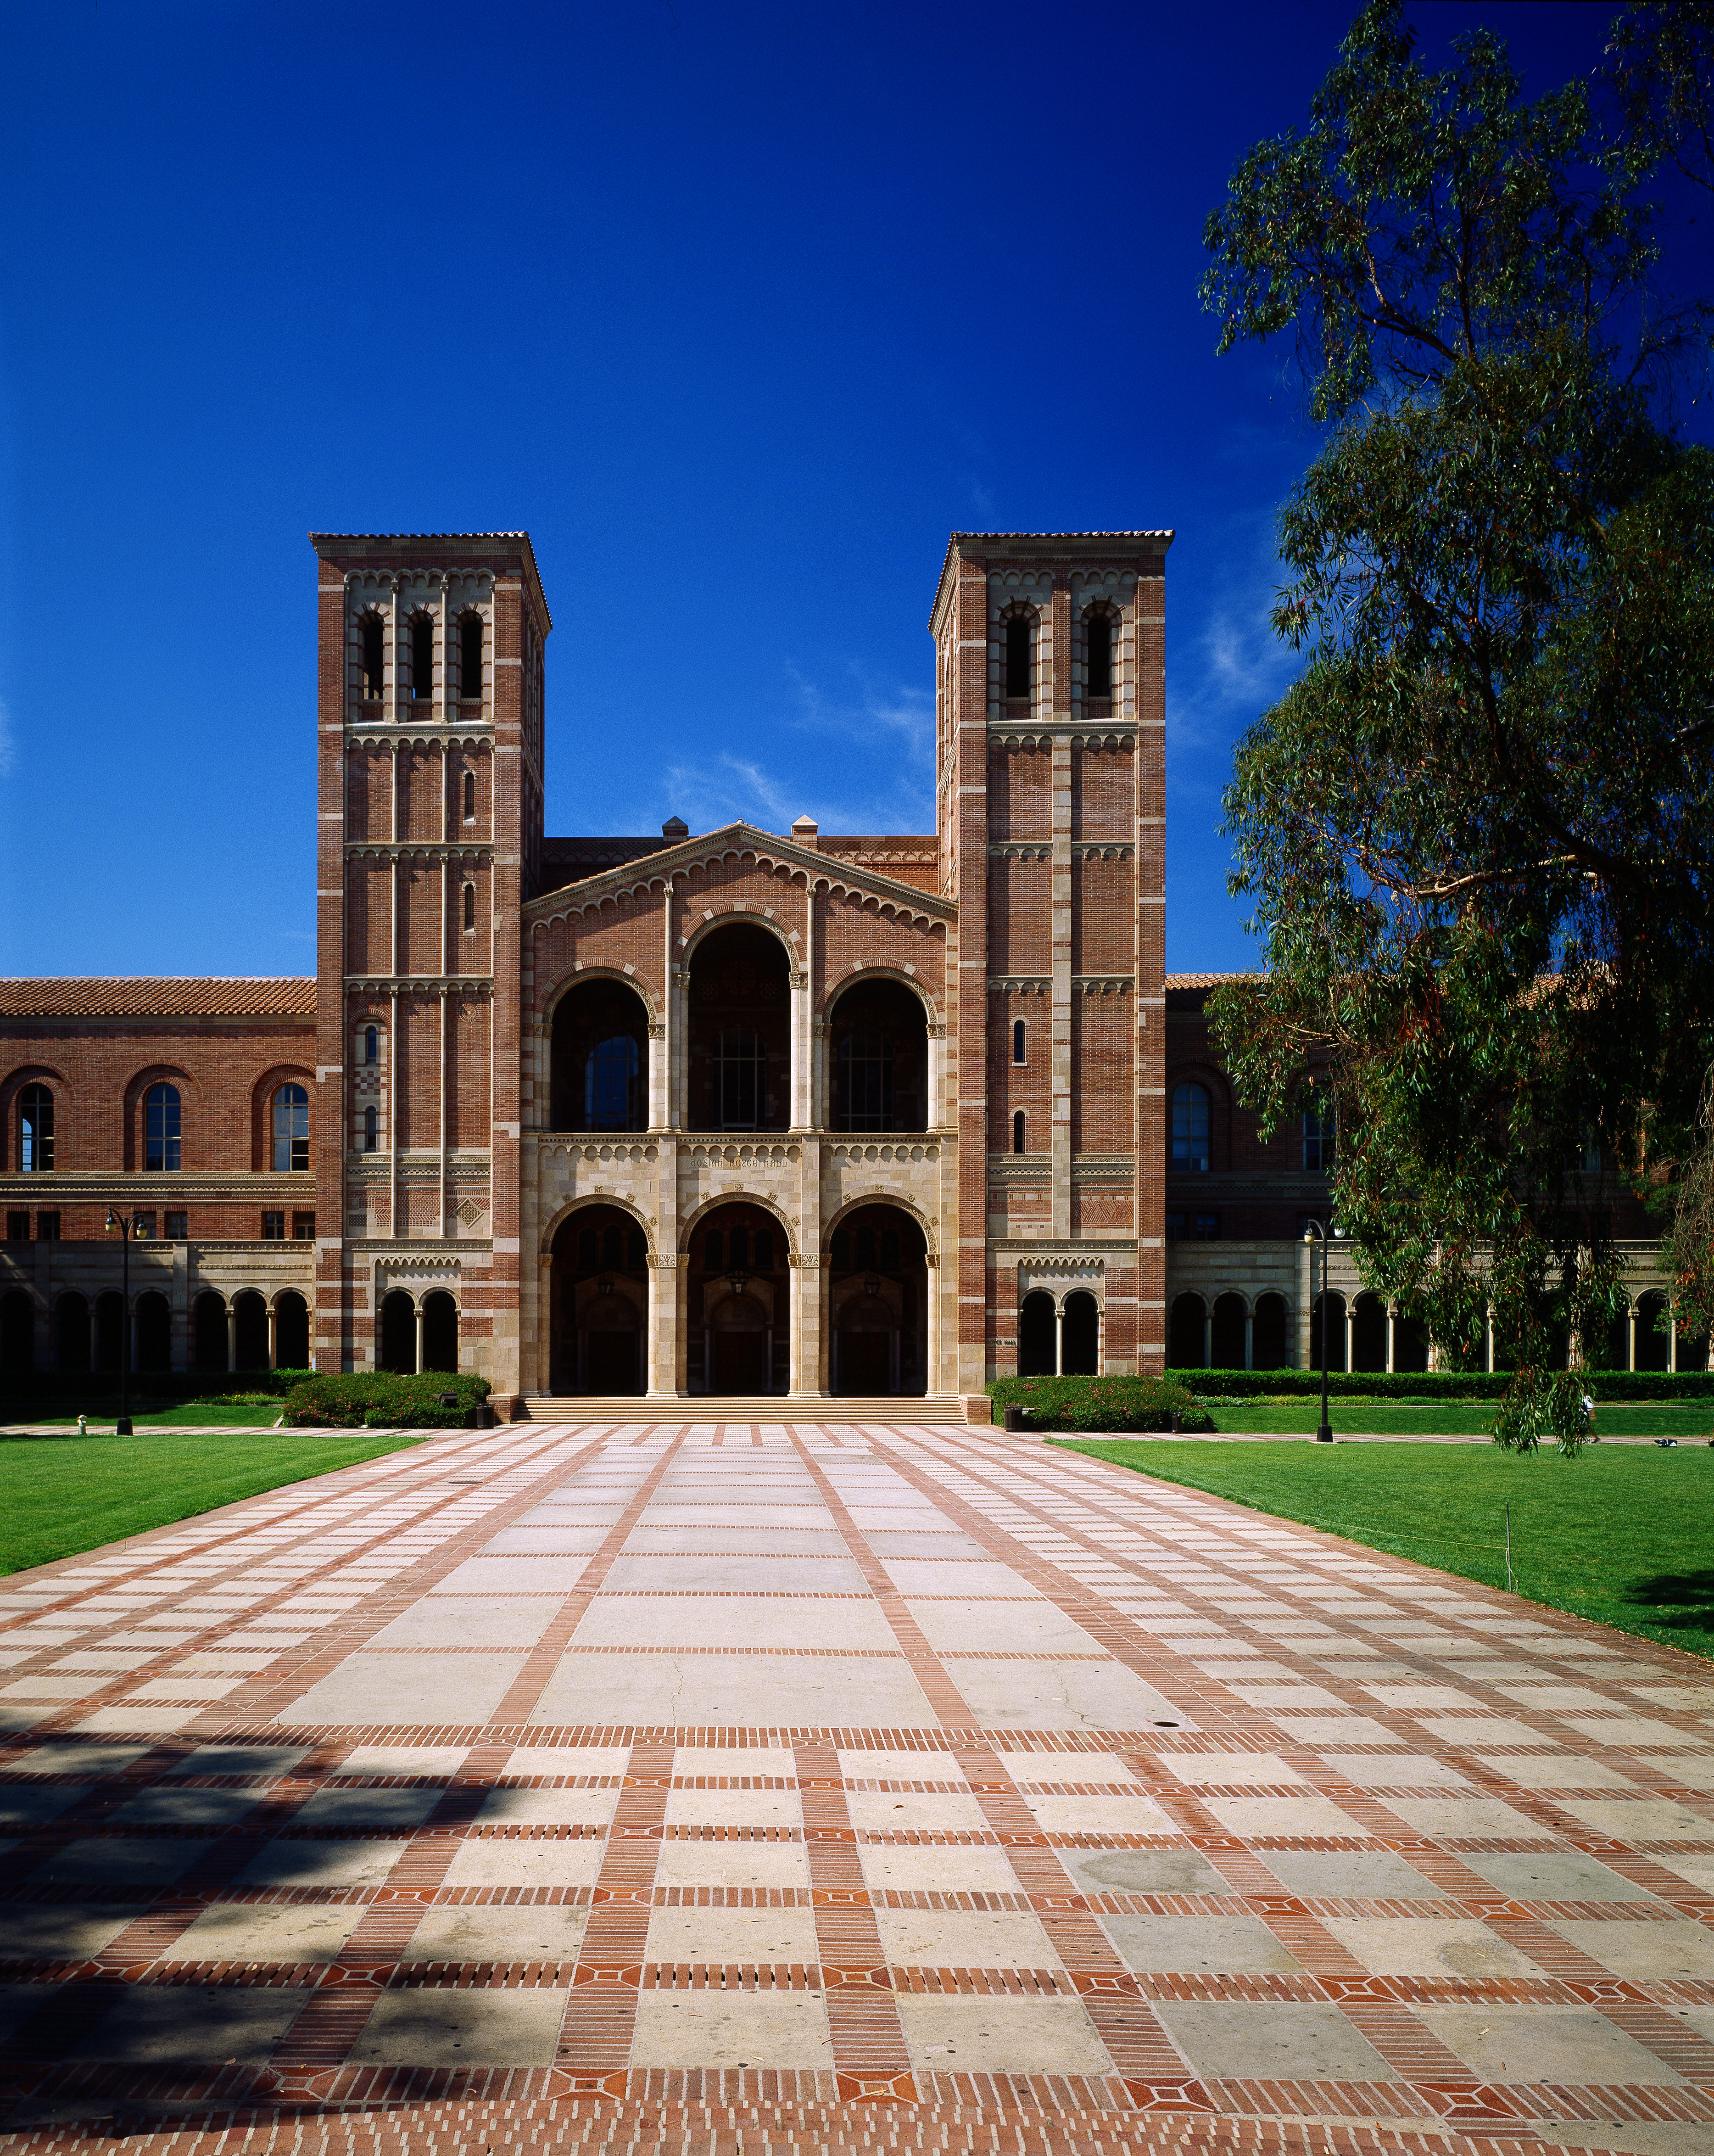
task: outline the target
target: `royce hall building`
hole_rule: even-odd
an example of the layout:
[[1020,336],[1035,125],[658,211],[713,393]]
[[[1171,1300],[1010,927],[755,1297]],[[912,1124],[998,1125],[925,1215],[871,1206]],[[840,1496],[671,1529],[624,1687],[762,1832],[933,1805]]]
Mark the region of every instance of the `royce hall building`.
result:
[[[1265,1366],[1308,1361],[1311,1303],[1303,1216],[1325,1214],[1332,1135],[1308,1127],[1264,1141],[1234,1101],[1200,1016],[1208,976],[1168,980],[1163,965],[1165,531],[952,535],[931,611],[937,716],[937,829],[926,834],[829,834],[808,814],[782,834],[738,823],[707,833],[554,836],[545,831],[547,603],[527,535],[314,536],[319,647],[317,960],[314,980],[14,980],[0,983],[0,1350],[8,1373],[117,1367],[127,1332],[134,1368],[457,1368],[483,1373],[513,1413],[547,1395],[918,1397],[986,1414],[985,1383],[1017,1371],[1155,1371],[1165,1362]],[[1405,1315],[1367,1296],[1337,1259],[1339,1367],[1421,1368],[1428,1350]],[[136,1221],[126,1301],[109,1214]],[[1631,1348],[1655,1337],[1640,1284]]]

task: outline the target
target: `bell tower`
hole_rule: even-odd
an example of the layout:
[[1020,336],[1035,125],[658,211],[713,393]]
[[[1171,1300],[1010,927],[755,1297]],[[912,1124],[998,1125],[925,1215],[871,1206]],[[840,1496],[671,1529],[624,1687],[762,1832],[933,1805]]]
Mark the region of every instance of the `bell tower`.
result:
[[449,1296],[456,1318],[457,1367],[485,1370],[500,1393],[516,1389],[520,1072],[521,909],[541,871],[543,803],[543,646],[551,625],[527,534],[310,536],[318,557],[317,1294],[313,1350],[318,1370],[369,1369],[382,1358],[384,1326],[413,1323],[420,1355],[424,1304]]
[[972,1395],[992,1377],[1075,1369],[1158,1371],[1164,1365],[1163,1115],[1164,572],[1171,531],[1062,535],[952,534],[930,624],[937,650],[937,803],[943,888],[959,905],[950,1060],[958,1099],[960,1390]]

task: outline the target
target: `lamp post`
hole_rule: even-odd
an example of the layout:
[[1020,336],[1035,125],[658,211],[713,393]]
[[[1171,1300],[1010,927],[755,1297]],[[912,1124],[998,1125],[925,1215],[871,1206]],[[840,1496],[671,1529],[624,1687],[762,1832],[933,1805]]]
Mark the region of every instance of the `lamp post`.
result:
[[130,1366],[131,1324],[128,1281],[129,1244],[134,1234],[141,1235],[142,1214],[121,1215],[110,1208],[105,1224],[106,1233],[121,1236],[122,1263],[121,1385],[121,1411],[115,1424],[115,1435],[132,1435],[134,1432],[128,1410],[128,1380]]
[[[1332,1442],[1333,1436],[1329,1419],[1327,1332],[1327,1255],[1329,1232],[1325,1224],[1311,1217],[1306,1220],[1303,1240],[1312,1247],[1319,1240],[1321,1254],[1321,1284],[1320,1335],[1321,1385],[1321,1419],[1316,1434],[1316,1442]],[[1332,1231],[1332,1237],[1343,1240],[1344,1229],[1336,1227]],[[1311,1259],[1311,1286],[1313,1283],[1313,1255]]]

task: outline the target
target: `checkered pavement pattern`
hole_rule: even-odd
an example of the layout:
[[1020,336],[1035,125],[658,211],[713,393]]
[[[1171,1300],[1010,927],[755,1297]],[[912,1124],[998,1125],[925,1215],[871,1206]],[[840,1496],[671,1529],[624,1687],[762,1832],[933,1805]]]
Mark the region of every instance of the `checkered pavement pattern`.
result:
[[8,2148],[523,2148],[547,2143],[1012,2148],[1511,2152],[1561,2144],[1676,2156],[1714,2149],[1714,1669],[1707,1663],[1033,1440],[931,1426],[660,1423],[452,1435],[0,1583],[0,2138]]

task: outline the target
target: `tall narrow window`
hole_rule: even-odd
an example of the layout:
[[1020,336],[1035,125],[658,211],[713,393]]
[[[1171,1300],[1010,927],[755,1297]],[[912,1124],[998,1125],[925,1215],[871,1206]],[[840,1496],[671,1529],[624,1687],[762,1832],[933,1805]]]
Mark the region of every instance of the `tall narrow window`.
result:
[[305,1172],[310,1167],[309,1110],[307,1091],[303,1086],[294,1083],[278,1088],[273,1098],[273,1169],[275,1173]]
[[844,1107],[843,1126],[849,1130],[890,1130],[893,1126],[894,1068],[892,1044],[885,1034],[875,1029],[853,1029],[839,1039],[837,1050]]
[[378,1029],[372,1024],[365,1029],[364,1040],[364,1060],[367,1065],[376,1065],[378,1060]]
[[411,626],[411,691],[413,700],[429,700],[433,696],[434,631],[433,619],[424,613],[413,616]]
[[365,1108],[363,1120],[363,1151],[372,1152],[377,1149],[378,1110],[373,1106]]
[[463,927],[465,932],[474,932],[476,923],[475,902],[475,889],[473,883],[466,882],[463,887]]
[[463,787],[463,816],[465,822],[475,822],[476,819],[476,789],[475,773],[468,771],[464,774]]
[[1031,693],[1031,623],[1028,615],[1017,615],[1008,619],[1006,628],[1005,693],[1007,698],[1027,698]]
[[1318,1091],[1302,1114],[1302,1163],[1305,1173],[1327,1173],[1335,1164],[1337,1116],[1332,1096]]
[[1024,1137],[1025,1119],[1024,1111],[1015,1111],[1012,1120],[1012,1150],[1014,1154],[1022,1154],[1024,1151]]
[[753,1130],[759,1127],[765,1105],[766,1054],[760,1035],[752,1028],[740,1026],[724,1029],[716,1039],[714,1061],[716,1128]]
[[18,1116],[18,1165],[20,1173],[45,1173],[52,1170],[54,1163],[54,1106],[53,1093],[47,1086],[38,1083],[24,1087],[19,1096]]
[[181,1166],[181,1098],[177,1087],[163,1082],[151,1088],[146,1096],[144,1121],[144,1167],[146,1171],[177,1172]]
[[1021,1019],[1014,1022],[1012,1031],[1012,1060],[1014,1065],[1022,1065],[1026,1062],[1026,1022]]
[[380,619],[373,614],[365,617],[361,628],[361,638],[363,696],[371,701],[380,700],[383,695],[385,644],[383,626]]
[[1112,643],[1111,619],[1104,613],[1094,613],[1087,618],[1085,627],[1085,692],[1090,699],[1110,700],[1112,694]]
[[466,701],[480,701],[483,692],[483,622],[480,614],[469,612],[462,617],[459,625],[460,696]]
[[1207,1172],[1210,1168],[1210,1103],[1208,1091],[1199,1084],[1189,1083],[1179,1086],[1173,1094],[1170,1165],[1173,1171]]

